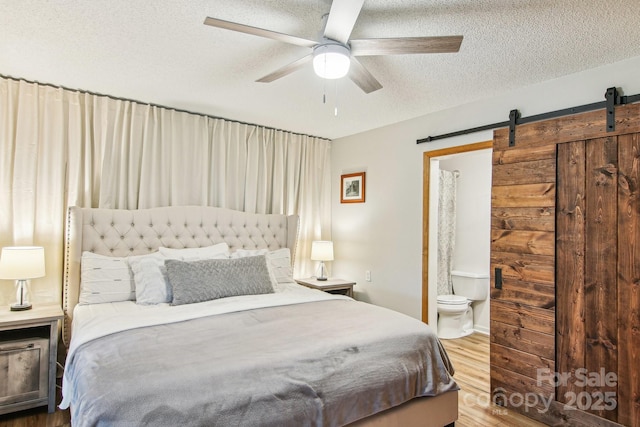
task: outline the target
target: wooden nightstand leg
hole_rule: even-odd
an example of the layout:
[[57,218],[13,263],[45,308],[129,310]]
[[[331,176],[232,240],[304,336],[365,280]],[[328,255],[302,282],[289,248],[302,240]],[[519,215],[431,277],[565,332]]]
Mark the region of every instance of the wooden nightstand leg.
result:
[[52,413],[55,412],[56,404],[56,384],[57,362],[57,351],[58,329],[58,320],[53,320],[50,325],[49,352],[49,368],[48,409],[48,413]]

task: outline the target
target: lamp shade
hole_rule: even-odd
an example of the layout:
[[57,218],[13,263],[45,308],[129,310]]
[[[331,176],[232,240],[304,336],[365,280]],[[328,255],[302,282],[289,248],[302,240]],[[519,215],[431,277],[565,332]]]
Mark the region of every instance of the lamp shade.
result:
[[350,53],[348,47],[338,44],[322,44],[314,48],[313,56],[314,55],[313,61],[314,71],[319,77],[327,79],[337,79],[343,77],[348,73],[350,66]]
[[334,257],[333,250],[333,245],[332,241],[312,241],[311,260],[320,261],[333,261]]
[[45,266],[44,247],[20,246],[17,247],[4,247],[0,256],[0,279],[11,279],[20,280],[45,277]]

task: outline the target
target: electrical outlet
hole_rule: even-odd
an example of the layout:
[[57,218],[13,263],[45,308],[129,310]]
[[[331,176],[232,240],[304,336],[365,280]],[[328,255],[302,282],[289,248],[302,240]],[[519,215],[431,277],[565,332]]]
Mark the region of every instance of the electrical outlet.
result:
[[366,270],[365,273],[365,279],[367,282],[371,282],[371,272],[370,270]]

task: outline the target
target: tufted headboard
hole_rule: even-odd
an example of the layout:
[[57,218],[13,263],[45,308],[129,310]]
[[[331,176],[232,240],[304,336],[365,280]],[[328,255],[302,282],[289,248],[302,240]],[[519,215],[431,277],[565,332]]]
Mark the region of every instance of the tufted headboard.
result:
[[156,251],[159,247],[180,248],[204,247],[219,243],[226,242],[232,250],[241,249],[267,249],[272,250],[289,247],[293,264],[298,230],[298,215],[254,214],[222,208],[195,206],[182,206],[132,210],[70,207],[68,211],[65,246],[65,259],[63,289],[63,303],[64,317],[62,334],[65,345],[69,345],[72,316],[80,295],[80,264],[82,252],[88,251],[103,255],[120,257],[145,254]]

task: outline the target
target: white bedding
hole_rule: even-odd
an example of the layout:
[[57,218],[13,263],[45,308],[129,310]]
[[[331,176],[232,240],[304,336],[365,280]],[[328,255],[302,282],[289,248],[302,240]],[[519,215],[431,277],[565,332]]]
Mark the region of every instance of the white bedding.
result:
[[[140,305],[132,301],[85,305],[77,305],[74,310],[73,324],[72,329],[73,333],[67,357],[67,364],[72,360],[76,350],[83,344],[101,337],[122,331],[149,326],[179,322],[206,316],[249,310],[259,308],[279,306],[335,299],[352,299],[342,295],[335,295],[320,291],[307,288],[297,284],[288,283],[279,285],[277,292],[269,294],[251,295],[223,298],[199,303],[176,306],[172,306],[168,304],[146,305]],[[70,402],[68,396],[71,396],[70,384],[65,374],[63,378],[62,394],[63,398],[59,408],[65,409],[69,407]]]

